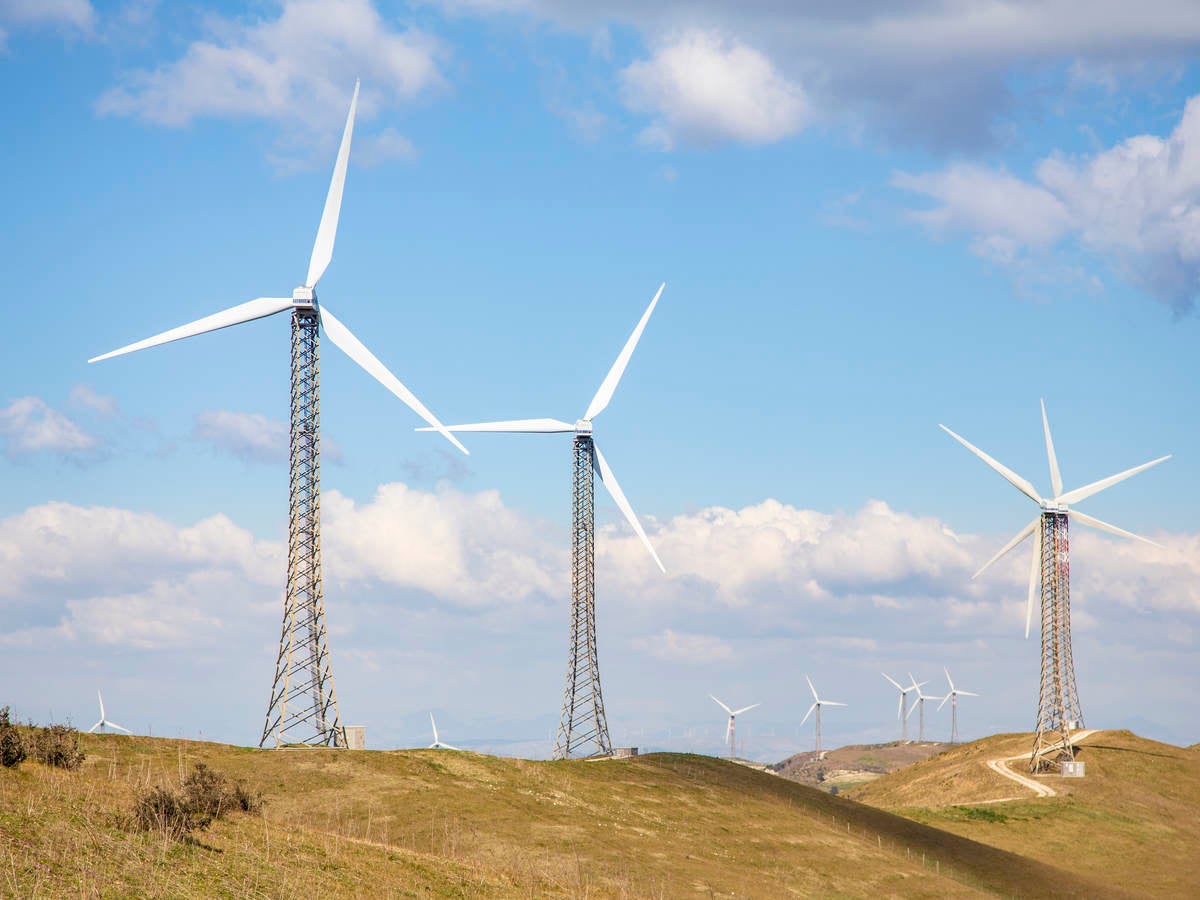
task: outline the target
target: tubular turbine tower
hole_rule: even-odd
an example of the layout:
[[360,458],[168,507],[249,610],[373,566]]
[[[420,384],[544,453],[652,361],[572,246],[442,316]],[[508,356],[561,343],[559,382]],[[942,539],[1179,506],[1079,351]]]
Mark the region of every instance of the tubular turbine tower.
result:
[[[568,669],[559,726],[553,755],[554,759],[611,754],[611,745],[600,683],[596,641],[594,577],[594,474],[598,476],[662,572],[664,568],[606,460],[594,442],[592,420],[608,406],[632,354],[665,287],[665,282],[658,290],[597,391],[582,418],[573,424],[549,418],[451,425],[446,427],[449,432],[573,433],[572,597]],[[431,432],[433,428],[416,429]]]
[[287,578],[282,630],[266,719],[259,746],[305,744],[345,747],[346,741],[337,703],[328,644],[323,597],[320,537],[319,331],[323,329],[329,340],[466,454],[467,451],[421,403],[323,304],[318,305],[315,287],[331,260],[338,223],[359,88],[357,81],[305,281],[289,298],[259,298],[88,360],[95,362],[291,310],[291,388],[289,528]]
[[1165,456],[1065,493],[1043,400],[1041,407],[1053,498],[1041,498],[1032,484],[943,425],[939,426],[1040,507],[1040,513],[971,577],[975,578],[1032,534],[1033,545],[1027,601],[1026,639],[1032,623],[1035,594],[1041,589],[1041,672],[1036,732],[1029,766],[1031,773],[1074,758],[1071,730],[1084,728],[1072,656],[1071,641],[1069,579],[1070,574],[1068,524],[1070,519],[1098,530],[1157,546],[1154,542],[1068,507],[1170,458]]

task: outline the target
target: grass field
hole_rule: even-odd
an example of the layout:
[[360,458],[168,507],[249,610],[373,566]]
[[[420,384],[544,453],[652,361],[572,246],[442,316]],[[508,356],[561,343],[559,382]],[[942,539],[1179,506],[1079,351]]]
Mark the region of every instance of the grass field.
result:
[[[1034,800],[1028,791],[986,768],[986,760],[1029,752],[1033,735],[1002,735],[954,748],[942,755],[881,778],[852,792],[855,798],[941,829],[1096,878],[1143,897],[1200,897],[1200,755],[1191,750],[1146,740],[1126,731],[1102,731],[1086,739],[1076,757],[1086,763],[1087,777],[1078,780],[1045,775],[1039,779],[1055,788],[1059,796]],[[1019,797],[1015,801],[980,805],[981,799]]]
[[[0,894],[15,896],[283,897],[287,896],[600,897],[829,897],[1106,896],[1093,880],[934,827],[714,758],[663,753],[620,762],[534,762],[441,751],[260,751],[204,743],[108,735],[83,736],[88,758],[78,772],[53,770],[31,761],[0,773]],[[153,784],[175,785],[197,760],[263,792],[267,802],[263,816],[235,813],[183,844],[154,833],[131,832],[122,822],[137,792]]]

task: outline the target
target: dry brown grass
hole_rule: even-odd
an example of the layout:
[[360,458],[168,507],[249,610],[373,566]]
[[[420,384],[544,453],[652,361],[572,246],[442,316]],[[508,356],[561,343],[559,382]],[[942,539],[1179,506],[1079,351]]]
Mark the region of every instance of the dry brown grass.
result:
[[[986,769],[986,760],[1029,751],[1033,735],[1003,735],[970,744],[878,780],[854,792],[858,799],[902,814],[920,822],[1105,881],[1138,895],[1162,897],[1196,897],[1200,887],[1200,755],[1189,750],[1140,738],[1127,731],[1103,731],[1086,738],[1077,757],[1087,764],[1087,777],[1080,779],[1042,776],[1060,796],[1032,800],[1026,790]],[[1022,797],[1017,801],[979,806],[990,797]]]
[[[608,762],[532,762],[449,752],[260,751],[194,742],[98,735],[84,737],[88,758],[79,772],[63,772],[32,763],[0,774],[0,896],[280,897],[303,896],[615,897],[964,896],[993,893],[1026,896],[1101,896],[1095,882],[918,823],[716,759],[668,754]],[[136,794],[157,783],[176,788],[195,762],[203,762],[265,795],[263,816],[236,815],[216,822],[191,845],[128,830],[121,823]]]

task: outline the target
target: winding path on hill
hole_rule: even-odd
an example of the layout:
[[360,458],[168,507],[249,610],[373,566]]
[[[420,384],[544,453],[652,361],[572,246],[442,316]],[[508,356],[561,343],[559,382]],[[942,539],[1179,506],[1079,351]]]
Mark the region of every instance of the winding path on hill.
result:
[[[1002,776],[1009,779],[1034,792],[1036,797],[1049,797],[1054,796],[1058,793],[1050,786],[1039,782],[1027,776],[1016,773],[1008,768],[1008,763],[1029,758],[1029,754],[1025,753],[1017,756],[990,760],[986,763],[988,767]],[[1098,731],[1095,729],[1077,731],[1071,738],[1073,744],[1079,743]],[[989,801],[993,803],[1021,799],[1016,797]]]

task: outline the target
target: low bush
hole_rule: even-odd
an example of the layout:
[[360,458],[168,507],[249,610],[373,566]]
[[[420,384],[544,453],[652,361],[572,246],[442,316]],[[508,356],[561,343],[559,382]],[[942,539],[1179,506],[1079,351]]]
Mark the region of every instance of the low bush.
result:
[[10,722],[10,708],[6,706],[0,709],[0,764],[8,768],[16,767],[27,758],[27,752],[24,740],[18,727]]
[[254,814],[260,813],[264,802],[260,794],[247,788],[239,782],[230,787],[224,774],[198,762],[186,776],[178,792],[161,786],[155,787],[136,797],[133,815],[133,826],[144,831],[157,831],[176,839],[186,838],[194,831],[203,829],[232,810]]
[[34,758],[44,764],[69,770],[76,770],[86,758],[86,754],[80,749],[78,731],[70,725],[54,724],[48,726],[34,729],[32,744]]

